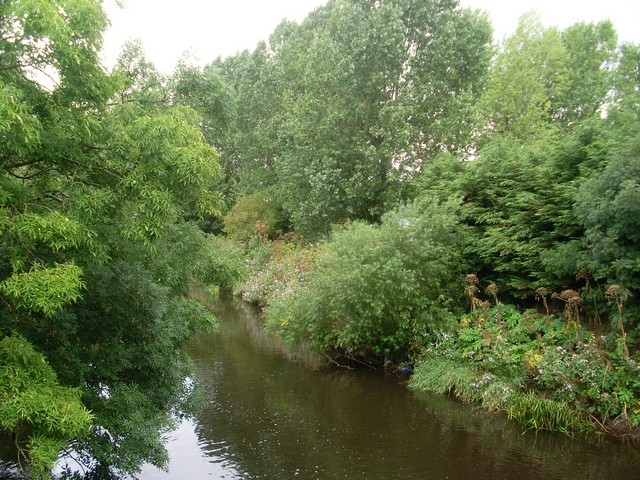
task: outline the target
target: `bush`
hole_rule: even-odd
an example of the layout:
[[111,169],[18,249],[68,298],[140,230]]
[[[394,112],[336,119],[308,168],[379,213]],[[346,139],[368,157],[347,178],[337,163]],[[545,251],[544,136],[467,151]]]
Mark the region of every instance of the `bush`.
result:
[[248,242],[252,237],[257,236],[264,238],[274,238],[279,230],[285,229],[285,218],[279,205],[271,196],[258,192],[246,196],[240,197],[235,204],[224,218],[225,225],[223,231],[232,239],[241,242]]
[[222,288],[228,290],[232,290],[244,281],[247,275],[247,269],[243,249],[234,242],[226,238],[217,236],[210,236],[208,240],[209,248],[208,258],[204,259],[206,264],[204,278],[205,283],[210,286]]
[[536,429],[553,430],[569,434],[593,429],[595,423],[587,419],[595,419],[606,429],[608,424],[621,418],[632,427],[640,424],[640,363],[637,358],[627,355],[621,337],[611,334],[613,341],[605,337],[596,337],[584,328],[574,324],[568,325],[557,317],[548,317],[529,311],[520,314],[513,306],[499,304],[492,307],[481,307],[469,315],[463,316],[455,333],[438,336],[428,345],[411,381],[412,388],[440,393],[451,393],[465,401],[481,402],[486,408],[506,410],[511,418]]
[[293,341],[310,340],[312,344],[326,351],[337,351],[360,357],[389,355],[402,356],[408,353],[411,345],[426,332],[439,329],[450,320],[447,308],[455,297],[454,281],[459,260],[454,253],[456,222],[453,206],[434,203],[430,205],[415,205],[399,209],[385,216],[380,226],[356,222],[336,230],[331,240],[319,247],[307,275],[284,295],[272,298],[265,312],[267,326]]
[[283,297],[289,297],[293,288],[303,281],[305,274],[315,254],[315,250],[311,248],[300,248],[291,243],[275,242],[255,242],[255,246],[249,250],[248,255],[250,273],[247,279],[239,288],[243,300],[259,306],[263,308]]

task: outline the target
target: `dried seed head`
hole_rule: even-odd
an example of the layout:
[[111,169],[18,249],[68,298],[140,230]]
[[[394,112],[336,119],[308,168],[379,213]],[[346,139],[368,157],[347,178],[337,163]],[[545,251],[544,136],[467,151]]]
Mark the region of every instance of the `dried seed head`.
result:
[[468,285],[465,289],[466,293],[470,296],[472,297],[479,293],[479,289],[474,285]]
[[591,276],[590,272],[585,268],[582,268],[577,272],[576,277],[577,279],[588,280]]
[[478,277],[474,274],[467,274],[465,278],[465,283],[469,285],[477,285],[479,282]]
[[548,290],[544,287],[539,287],[535,292],[537,298],[540,297],[546,297],[548,294]]
[[611,284],[607,289],[605,295],[607,297],[614,297],[619,296],[620,291],[622,287],[618,284]]
[[[552,293],[552,299],[558,299],[567,303],[571,302],[575,304],[577,302],[581,302],[582,300],[580,294],[576,291],[571,289],[567,289],[559,293]],[[577,301],[573,299],[580,299]]]

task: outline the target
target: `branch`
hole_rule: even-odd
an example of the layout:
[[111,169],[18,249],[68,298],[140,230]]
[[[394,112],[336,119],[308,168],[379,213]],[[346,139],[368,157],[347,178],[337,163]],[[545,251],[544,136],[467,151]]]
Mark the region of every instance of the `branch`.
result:
[[[109,169],[103,167],[95,166],[88,166],[75,160],[66,157],[62,157],[62,160],[74,165],[79,168],[93,170],[97,170],[102,172],[118,180],[122,178],[120,174]],[[100,147],[95,147],[98,148]]]
[[22,68],[32,66],[28,64],[24,64],[16,63],[16,64],[5,66],[0,67],[0,71],[5,71],[9,70]]
[[24,175],[26,176],[19,175],[10,171],[8,173],[12,176],[19,179],[24,180],[29,180],[34,178],[35,177],[52,169],[53,167],[49,166],[42,169],[30,175]]
[[5,168],[9,169],[13,169],[32,165],[39,163],[43,161],[42,159],[38,159],[36,160],[32,160],[19,163],[13,165],[9,165]]
[[342,365],[340,364],[328,355],[329,354],[324,353],[324,354],[330,362],[341,368],[343,368],[351,370],[354,369],[351,367],[346,365]]
[[341,353],[342,356],[350,360],[361,364],[375,370],[377,368],[365,362],[359,360],[348,355],[344,353]]

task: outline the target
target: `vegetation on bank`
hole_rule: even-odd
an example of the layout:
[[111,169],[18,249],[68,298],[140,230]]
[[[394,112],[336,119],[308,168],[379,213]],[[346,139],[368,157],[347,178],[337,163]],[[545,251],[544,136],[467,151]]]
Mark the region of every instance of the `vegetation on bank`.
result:
[[492,44],[490,23],[484,13],[461,8],[456,0],[330,0],[299,23],[284,21],[256,48],[199,68],[182,61],[170,77],[159,74],[136,43],[126,46],[114,71],[106,72],[97,61],[106,20],[98,0],[5,0],[0,7],[0,406],[0,430],[15,439],[21,461],[35,477],[45,477],[57,455],[72,450],[94,479],[137,473],[144,462],[166,465],[162,434],[194,411],[198,396],[189,379],[193,368],[182,347],[195,330],[215,327],[215,319],[186,295],[194,282],[234,290],[264,309],[265,326],[288,341],[317,349],[334,364],[362,363],[374,366],[416,364],[413,387],[448,393],[506,412],[528,426],[570,432],[593,429],[637,434],[640,412],[640,46],[619,43],[611,22],[579,23],[562,30],[544,27],[534,15],[524,15],[515,33],[499,45]]
[[[640,418],[640,358],[634,344],[630,351],[627,339],[617,327],[617,319],[610,325],[586,319],[578,292],[549,293],[540,288],[536,308],[524,309],[500,302],[498,287],[493,282],[481,293],[476,275],[461,275],[432,244],[433,232],[418,239],[408,226],[397,229],[398,215],[385,218],[379,228],[357,223],[339,228],[328,242],[302,247],[278,240],[268,247],[272,255],[236,289],[244,299],[263,307],[265,326],[291,344],[320,352],[330,365],[393,368],[406,364],[415,365],[410,387],[456,396],[460,401],[481,403],[487,409],[501,411],[530,428],[558,431],[570,435],[595,431],[636,440]],[[606,294],[612,313],[625,307],[616,285]],[[381,236],[391,224],[402,241],[394,244],[390,236]],[[410,261],[418,250],[427,256],[412,265]],[[405,234],[416,241],[408,249]],[[443,246],[452,253],[456,249],[449,243]]]

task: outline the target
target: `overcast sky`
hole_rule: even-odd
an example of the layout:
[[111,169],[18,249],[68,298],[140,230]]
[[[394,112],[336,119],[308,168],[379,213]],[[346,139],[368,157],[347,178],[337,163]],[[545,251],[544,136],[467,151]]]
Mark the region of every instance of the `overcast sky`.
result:
[[[169,73],[184,52],[188,51],[202,64],[207,64],[219,56],[229,56],[245,49],[253,49],[258,41],[266,39],[283,18],[301,22],[310,11],[323,4],[327,0],[123,0],[124,8],[118,8],[114,0],[105,0],[104,6],[110,16],[112,27],[106,32],[103,58],[106,65],[111,66],[125,41],[134,38],[141,38],[146,55],[162,72]],[[564,28],[580,20],[591,22],[608,18],[612,20],[621,40],[640,43],[640,0],[461,0],[460,5],[487,10],[494,25],[496,40],[514,32],[519,16],[528,11],[536,9],[545,25]]]

